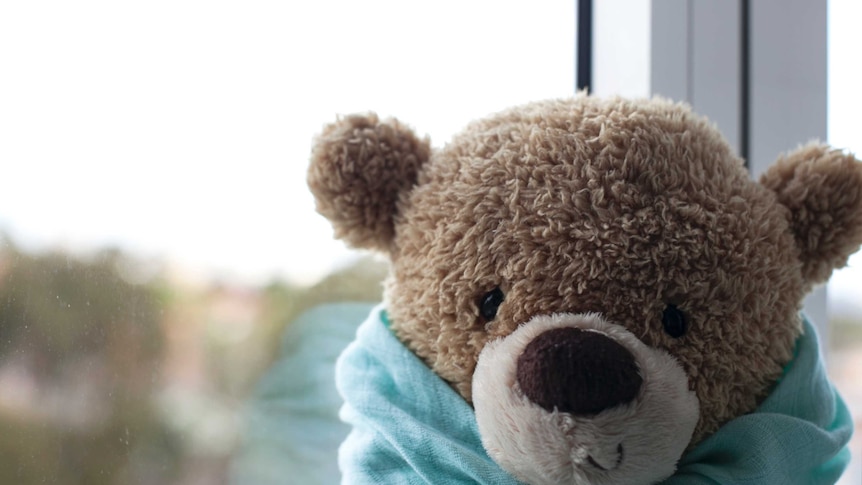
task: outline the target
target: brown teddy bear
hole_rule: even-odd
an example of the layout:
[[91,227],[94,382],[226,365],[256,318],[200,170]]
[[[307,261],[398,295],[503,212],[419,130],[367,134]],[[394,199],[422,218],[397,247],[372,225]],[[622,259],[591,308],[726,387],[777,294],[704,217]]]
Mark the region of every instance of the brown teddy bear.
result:
[[338,364],[338,386],[346,402],[341,416],[355,427],[339,453],[345,483],[493,483],[572,484],[653,483],[670,478],[740,483],[823,483],[836,480],[845,466],[851,425],[848,412],[823,373],[813,329],[799,313],[804,295],[825,280],[862,244],[862,165],[851,156],[816,143],[788,153],[755,183],[716,128],[681,104],[660,100],[601,99],[582,96],[528,104],[474,122],[442,149],[433,149],[405,125],[370,114],[345,117],[326,127],[314,145],[308,180],[320,213],[330,220],[338,237],[355,247],[380,251],[392,261],[385,302],[364,324]]

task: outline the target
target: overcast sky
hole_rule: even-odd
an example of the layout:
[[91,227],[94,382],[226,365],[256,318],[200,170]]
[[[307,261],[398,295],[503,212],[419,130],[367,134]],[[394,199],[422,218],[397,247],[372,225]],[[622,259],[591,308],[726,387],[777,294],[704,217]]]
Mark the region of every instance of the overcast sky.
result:
[[[574,2],[553,0],[508,5],[498,1],[372,2],[195,1],[146,1],[0,2],[0,227],[29,248],[61,247],[81,252],[112,244],[146,257],[161,257],[226,277],[258,282],[277,275],[310,282],[348,254],[341,244],[332,240],[329,224],[316,214],[304,181],[312,136],[338,113],[373,110],[401,118],[439,145],[471,119],[527,100],[571,95],[574,83]],[[853,28],[862,18],[858,3],[842,0],[833,7],[830,46],[830,140],[837,145],[862,150],[857,118],[862,109],[859,90],[858,37]]]
[[499,2],[224,2],[172,0],[140,2],[3,2],[0,7],[0,156],[3,168],[0,196],[0,227],[29,246],[64,246],[78,251],[109,244],[150,256],[162,255],[191,267],[210,267],[242,278],[261,279],[277,274],[306,280],[329,270],[346,250],[331,238],[331,228],[316,214],[304,180],[312,136],[338,113],[373,110],[401,118],[440,143],[470,119],[530,99],[569,95],[573,85],[573,6],[557,1],[533,2],[529,10],[495,7]]

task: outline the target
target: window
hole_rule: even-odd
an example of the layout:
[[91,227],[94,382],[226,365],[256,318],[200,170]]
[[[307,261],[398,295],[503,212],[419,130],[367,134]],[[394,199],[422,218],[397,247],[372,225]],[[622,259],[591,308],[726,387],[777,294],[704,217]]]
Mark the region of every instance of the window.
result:
[[[0,483],[135,484],[226,483],[248,422],[245,414],[261,377],[279,356],[282,329],[306,305],[335,298],[379,299],[379,287],[363,283],[381,279],[379,264],[363,262],[332,239],[330,226],[316,214],[304,183],[312,136],[339,113],[372,110],[401,118],[439,145],[474,117],[531,99],[570,95],[574,88],[574,5],[570,2],[501,3],[496,1],[415,3],[390,1],[252,2],[157,1],[131,4],[89,0],[78,2],[4,3],[0,8],[0,154],[4,170],[0,197],[0,426]],[[343,283],[323,276],[335,271]]]

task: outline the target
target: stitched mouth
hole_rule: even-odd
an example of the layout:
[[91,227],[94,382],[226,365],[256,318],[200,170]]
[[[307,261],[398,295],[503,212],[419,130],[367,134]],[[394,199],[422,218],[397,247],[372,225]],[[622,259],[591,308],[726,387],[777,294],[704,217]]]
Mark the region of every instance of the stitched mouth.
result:
[[607,468],[599,464],[591,455],[587,457],[588,463],[597,468],[603,471],[609,471],[618,468],[622,462],[623,458],[623,453],[624,449],[621,443],[617,447],[617,452],[618,456],[616,461],[611,468]]

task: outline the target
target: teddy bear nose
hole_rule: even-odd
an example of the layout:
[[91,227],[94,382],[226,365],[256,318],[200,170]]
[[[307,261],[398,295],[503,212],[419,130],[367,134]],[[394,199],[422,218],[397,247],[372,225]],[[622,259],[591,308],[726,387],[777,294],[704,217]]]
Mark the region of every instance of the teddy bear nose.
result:
[[557,410],[575,414],[594,414],[609,408],[632,401],[637,395],[642,383],[638,367],[632,354],[624,347],[602,333],[570,327],[547,330],[530,342],[517,360],[517,380],[522,390],[531,401],[549,411]]

